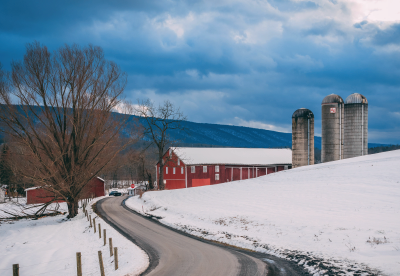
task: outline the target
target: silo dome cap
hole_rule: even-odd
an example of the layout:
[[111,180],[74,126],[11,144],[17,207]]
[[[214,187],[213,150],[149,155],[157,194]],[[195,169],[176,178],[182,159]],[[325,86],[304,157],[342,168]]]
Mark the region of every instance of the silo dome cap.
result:
[[345,103],[346,104],[355,104],[357,103],[368,104],[366,97],[358,93],[353,93],[346,98]]
[[314,118],[314,116],[313,112],[308,109],[304,108],[302,108],[297,110],[293,113],[292,118],[306,117],[307,118]]
[[322,104],[337,103],[342,103],[344,102],[342,98],[338,95],[334,94],[331,94],[327,96],[323,99]]

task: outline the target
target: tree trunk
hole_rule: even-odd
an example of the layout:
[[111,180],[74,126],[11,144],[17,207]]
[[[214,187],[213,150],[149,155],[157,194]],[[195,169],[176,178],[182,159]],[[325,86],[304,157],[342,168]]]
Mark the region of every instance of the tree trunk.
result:
[[150,174],[147,170],[146,172],[149,184],[149,189],[152,190],[154,189],[154,185],[153,187],[151,172]]
[[159,179],[159,183],[158,184],[159,190],[164,190],[165,186],[164,188],[164,178],[163,180],[164,174],[164,169],[163,171],[164,165],[162,164],[162,160],[160,163],[160,171],[159,175],[160,175]]
[[77,200],[71,199],[71,200],[67,202],[68,210],[68,214],[67,218],[71,218],[75,217],[78,213],[78,206],[79,208],[78,202]]

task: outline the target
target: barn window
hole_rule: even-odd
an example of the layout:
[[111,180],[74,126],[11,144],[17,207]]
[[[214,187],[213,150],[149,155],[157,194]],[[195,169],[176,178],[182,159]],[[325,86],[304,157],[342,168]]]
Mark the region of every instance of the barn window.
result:
[[219,166],[217,166],[219,165],[215,166],[215,172],[219,172]]
[[219,180],[219,174],[215,174],[215,180]]
[[181,167],[181,174],[184,174],[184,169],[185,168]]
[[169,149],[169,154],[171,157],[172,153],[172,149]]
[[168,167],[166,167],[166,174],[168,174]]
[[177,165],[179,166],[180,165],[180,161],[178,157]]
[[203,173],[207,173],[207,166],[203,166]]
[[288,170],[288,166],[284,166],[284,170]]
[[177,173],[176,172],[176,168],[174,166],[173,170],[173,174]]
[[195,173],[195,166],[191,166],[191,173]]

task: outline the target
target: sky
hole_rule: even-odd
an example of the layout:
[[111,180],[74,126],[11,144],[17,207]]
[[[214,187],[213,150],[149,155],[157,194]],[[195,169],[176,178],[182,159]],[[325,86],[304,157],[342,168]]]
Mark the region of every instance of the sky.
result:
[[324,97],[332,93],[338,94],[344,99],[352,93],[360,93],[367,97],[369,104],[369,142],[400,144],[400,0],[260,0],[150,1],[97,0],[93,1],[40,1],[0,1],[0,61],[5,69],[9,69],[10,61],[23,59],[26,43],[38,41],[53,50],[65,44],[93,45],[102,46],[107,59],[115,61],[128,75],[128,82],[124,96],[132,102],[149,98],[157,104],[169,100],[180,108],[190,121],[245,126],[287,132],[291,132],[291,116],[297,108],[308,108],[315,113],[315,135],[321,134],[321,103]]

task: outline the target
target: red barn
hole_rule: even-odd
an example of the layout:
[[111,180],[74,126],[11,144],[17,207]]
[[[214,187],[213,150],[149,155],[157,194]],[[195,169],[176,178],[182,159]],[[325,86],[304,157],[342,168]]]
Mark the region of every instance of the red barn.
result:
[[[54,199],[55,194],[42,188],[36,187],[32,188],[26,189],[27,204],[34,204],[45,203],[50,201]],[[98,177],[95,177],[90,181],[86,187],[82,198],[100,197],[105,195],[105,189],[104,180]],[[62,202],[65,200],[61,199],[57,202]]]
[[[164,181],[166,189],[176,189],[201,186],[218,184],[231,181],[242,180],[253,178],[280,171],[291,168],[292,157],[292,153],[291,149],[252,148],[201,148],[175,147],[168,150],[164,155]],[[158,162],[156,166],[157,174],[157,179],[159,179],[160,167]]]

